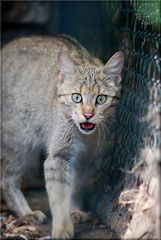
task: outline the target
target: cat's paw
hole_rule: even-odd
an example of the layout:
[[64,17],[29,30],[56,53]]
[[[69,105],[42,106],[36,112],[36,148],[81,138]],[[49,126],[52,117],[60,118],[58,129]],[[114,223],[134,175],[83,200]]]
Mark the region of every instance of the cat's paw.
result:
[[37,210],[35,211],[34,211],[30,214],[23,216],[22,218],[30,223],[32,223],[38,225],[42,224],[47,222],[47,219],[45,215],[41,211]]
[[56,224],[53,225],[52,234],[52,239],[64,239],[62,240],[69,239],[73,239],[74,235],[74,228],[73,224],[71,220],[70,220],[66,222],[67,223],[62,226],[59,226]]
[[92,218],[91,214],[83,211],[78,210],[74,210],[71,212],[71,216],[74,224],[89,222]]

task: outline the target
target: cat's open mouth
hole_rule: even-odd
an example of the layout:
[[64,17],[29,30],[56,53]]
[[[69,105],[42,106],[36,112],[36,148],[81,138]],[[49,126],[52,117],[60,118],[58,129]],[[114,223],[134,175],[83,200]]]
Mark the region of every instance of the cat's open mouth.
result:
[[94,123],[86,122],[82,122],[84,123],[80,123],[80,125],[81,129],[86,131],[90,131],[94,130],[95,126],[95,124]]

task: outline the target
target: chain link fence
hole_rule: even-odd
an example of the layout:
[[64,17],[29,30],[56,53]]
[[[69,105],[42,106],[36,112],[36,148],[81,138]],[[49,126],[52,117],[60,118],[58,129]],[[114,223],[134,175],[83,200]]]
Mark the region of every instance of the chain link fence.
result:
[[[160,26],[160,14],[159,1],[149,2],[151,1],[125,1],[115,2],[105,2],[109,15],[112,14],[114,22],[114,27],[113,32],[115,36],[118,32],[120,42],[116,45],[125,52],[125,65],[123,75],[123,84],[121,101],[117,109],[117,125],[112,152],[112,158],[102,181],[101,186],[98,184],[97,190],[92,198],[92,207],[96,212],[118,236],[122,235],[123,239],[135,238],[136,239],[143,236],[154,239],[159,237],[160,217],[159,177],[161,161],[160,156],[160,138],[161,92],[160,74],[161,70],[160,43],[161,43]],[[148,213],[144,212],[145,205],[149,209]],[[133,209],[129,212],[129,205]],[[119,200],[124,207],[118,204]],[[150,195],[147,189],[151,189]],[[120,23],[117,22],[120,17]]]

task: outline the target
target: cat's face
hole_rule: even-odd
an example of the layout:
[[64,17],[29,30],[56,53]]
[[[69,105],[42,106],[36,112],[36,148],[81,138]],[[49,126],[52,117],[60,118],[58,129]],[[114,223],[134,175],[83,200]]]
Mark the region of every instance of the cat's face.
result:
[[58,93],[60,103],[66,105],[69,111],[67,114],[74,123],[83,134],[90,134],[94,132],[97,127],[105,125],[105,121],[109,115],[113,112],[113,108],[118,100],[120,94],[121,84],[121,73],[123,66],[124,60],[124,56],[122,52],[118,52],[109,60],[105,66],[99,67],[89,66],[87,67],[75,66],[69,58],[65,55],[61,53],[58,57],[59,78]]

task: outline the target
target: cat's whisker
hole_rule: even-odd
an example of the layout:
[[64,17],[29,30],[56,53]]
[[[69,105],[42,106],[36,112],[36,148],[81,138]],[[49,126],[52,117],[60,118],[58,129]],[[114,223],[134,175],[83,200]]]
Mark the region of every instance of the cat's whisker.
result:
[[[69,115],[68,117],[68,121],[65,126],[65,131],[63,133],[63,138],[66,139],[70,136],[69,135],[73,137],[76,135],[74,135],[76,131],[75,121],[74,123],[74,121],[72,117],[72,116]],[[61,112],[59,115],[60,118],[61,115],[64,116]]]
[[112,127],[113,127],[112,120],[111,118],[111,121],[105,120],[103,120],[104,123],[110,125]]
[[101,130],[100,132],[100,126],[98,122],[98,138],[96,148],[94,152],[93,157],[91,159],[93,160],[95,158],[97,151],[99,147],[100,141],[100,137],[101,133],[100,135]]
[[102,122],[103,127],[104,127],[111,139],[112,139],[112,135],[111,135],[110,131],[104,122]]
[[76,135],[76,126],[75,123],[72,129],[73,133],[72,131],[72,136],[75,137]]
[[104,130],[104,126],[100,124],[100,127],[103,133],[104,141],[106,139],[106,135]]
[[69,131],[72,129],[75,124],[74,121],[72,121],[69,126]]
[[66,141],[69,136],[69,133],[71,129],[74,124],[74,122],[70,121],[72,122],[67,122],[65,126],[66,127],[65,132],[64,130],[62,135],[63,139],[66,139]]
[[103,120],[105,118],[101,117],[97,117],[96,119]]

